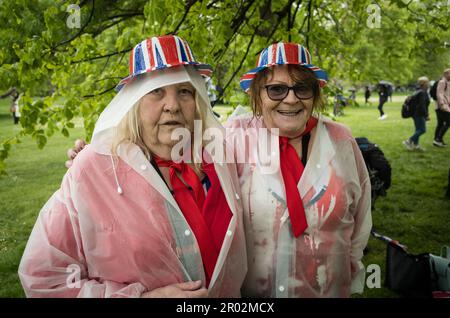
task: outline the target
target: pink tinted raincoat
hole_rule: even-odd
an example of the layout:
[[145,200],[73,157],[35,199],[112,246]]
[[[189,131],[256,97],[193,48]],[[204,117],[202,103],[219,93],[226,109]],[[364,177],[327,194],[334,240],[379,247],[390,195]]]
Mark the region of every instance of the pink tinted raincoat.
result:
[[[312,134],[313,145],[305,169],[298,186],[304,205],[308,223],[308,228],[298,239],[293,236],[286,206],[286,198],[283,180],[279,166],[279,150],[272,152],[276,157],[278,164],[276,171],[271,173],[264,172],[263,165],[257,159],[258,144],[262,139],[259,128],[265,128],[262,119],[253,118],[248,114],[229,121],[226,126],[230,130],[228,140],[239,141],[243,130],[249,143],[248,152],[251,164],[238,164],[238,171],[243,199],[248,257],[248,272],[243,288],[243,296],[258,297],[347,297],[353,292],[362,292],[365,281],[365,270],[361,260],[371,229],[371,189],[369,176],[361,153],[349,130],[340,124],[321,118]],[[277,136],[275,144],[279,145]]]
[[[32,232],[19,267],[19,276],[27,297],[140,297],[144,292],[175,283],[199,280],[205,281],[205,275],[197,241],[170,191],[139,147],[133,144],[121,144],[118,150],[118,157],[112,157],[108,143],[108,130],[96,143],[97,125],[92,144],[78,154],[73,164],[64,177],[60,188],[43,207]],[[235,164],[215,163],[217,173],[232,215],[209,286],[209,297],[239,297],[242,283],[247,269],[245,245],[239,187]],[[205,122],[207,127],[215,125],[209,105],[205,105],[207,97],[203,79],[192,72],[179,67],[170,83],[191,81],[197,91],[197,101],[203,101],[202,107],[208,113]],[[129,95],[118,93],[122,98],[128,99]],[[133,88],[124,87],[124,93]]]

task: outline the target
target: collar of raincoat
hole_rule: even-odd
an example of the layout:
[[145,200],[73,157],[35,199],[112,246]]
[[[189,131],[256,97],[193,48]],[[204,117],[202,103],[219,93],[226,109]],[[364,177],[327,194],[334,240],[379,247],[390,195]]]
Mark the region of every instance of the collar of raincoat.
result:
[[[112,100],[100,115],[96,123],[91,143],[91,146],[94,151],[101,154],[110,155],[113,138],[118,125],[127,113],[144,95],[153,90],[164,86],[187,82],[191,83],[194,87],[196,91],[196,104],[197,110],[203,114],[203,129],[215,127],[223,131],[223,127],[213,114],[211,105],[208,97],[205,78],[200,75],[192,66],[183,66],[154,71],[137,77],[131,82],[124,86]],[[203,138],[202,133],[195,135],[195,138]]]

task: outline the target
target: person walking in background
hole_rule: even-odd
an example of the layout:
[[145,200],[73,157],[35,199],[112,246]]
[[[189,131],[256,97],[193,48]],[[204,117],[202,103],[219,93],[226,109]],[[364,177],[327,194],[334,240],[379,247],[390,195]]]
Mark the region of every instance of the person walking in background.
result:
[[386,102],[388,98],[388,86],[380,83],[378,86],[379,100],[378,111],[379,109],[380,115],[379,120],[383,120],[387,118],[387,114],[384,113],[383,108],[383,107]]
[[420,136],[426,132],[426,122],[429,118],[428,108],[430,101],[430,99],[427,91],[429,87],[429,79],[426,77],[420,77],[418,80],[418,90],[414,93],[412,102],[414,106],[413,116],[412,117],[414,121],[415,131],[413,135],[408,139],[403,142],[404,146],[409,150],[414,150],[422,151],[426,150],[419,146],[419,140]]
[[349,100],[353,101],[354,103],[356,100],[356,89],[352,87],[352,88],[349,89],[350,94],[349,96]]
[[446,69],[444,72],[443,77],[439,80],[436,91],[436,111],[437,123],[433,145],[437,147],[445,147],[448,145],[444,142],[443,138],[448,129],[450,125],[450,88],[448,82],[450,79],[450,69]]
[[21,115],[19,109],[19,103],[20,95],[18,91],[15,87],[13,87],[4,94],[0,96],[1,99],[5,98],[9,96],[11,96],[12,100],[12,103],[10,107],[10,112],[12,113],[13,119],[14,124],[17,125],[19,122]]
[[369,103],[371,101],[369,101],[371,94],[371,92],[369,86],[365,86],[365,104]]
[[389,84],[387,87],[387,91],[388,97],[390,102],[392,102],[392,97],[394,89],[393,85]]

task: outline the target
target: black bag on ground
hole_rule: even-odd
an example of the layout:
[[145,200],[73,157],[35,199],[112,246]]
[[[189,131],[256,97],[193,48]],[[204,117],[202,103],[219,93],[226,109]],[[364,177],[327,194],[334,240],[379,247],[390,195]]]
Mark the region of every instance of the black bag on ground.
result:
[[409,254],[401,247],[393,242],[387,243],[386,268],[385,286],[396,292],[407,297],[432,297],[432,291],[434,290],[433,283],[431,276],[429,254],[425,253],[416,255]]
[[381,149],[375,144],[370,142],[366,137],[359,137],[355,139],[361,151],[367,168],[369,173],[371,183],[372,191],[372,208],[374,208],[375,199],[379,196],[386,196],[387,192],[391,185],[391,167],[389,163]]

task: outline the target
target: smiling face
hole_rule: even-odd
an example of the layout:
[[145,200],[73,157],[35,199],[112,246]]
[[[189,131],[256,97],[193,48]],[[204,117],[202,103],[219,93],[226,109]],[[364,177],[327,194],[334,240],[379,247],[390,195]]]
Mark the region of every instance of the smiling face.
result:
[[[279,65],[270,70],[265,71],[260,79],[255,78],[255,85],[259,85],[259,99],[255,103],[260,105],[260,113],[267,128],[278,128],[281,136],[286,136],[292,138],[301,134],[305,128],[307,120],[311,117],[315,98],[318,98],[318,84],[316,79],[312,73],[301,67],[297,66]],[[294,91],[294,89],[290,89],[285,97],[279,101],[269,97],[266,87],[269,85],[285,85],[289,87],[297,86],[297,95]],[[312,94],[302,94],[302,90],[304,91],[309,89],[312,90]],[[307,99],[300,99],[299,96],[302,98],[312,96]],[[258,88],[254,91],[258,92]]]
[[159,88],[152,91],[145,95],[142,99],[139,108],[139,115],[143,141],[148,148],[153,152],[157,154],[161,152],[160,149],[165,148],[170,148],[179,141],[171,139],[172,132],[177,128],[185,128],[193,132],[195,115],[196,113],[195,90],[193,86],[189,83],[180,83]]

